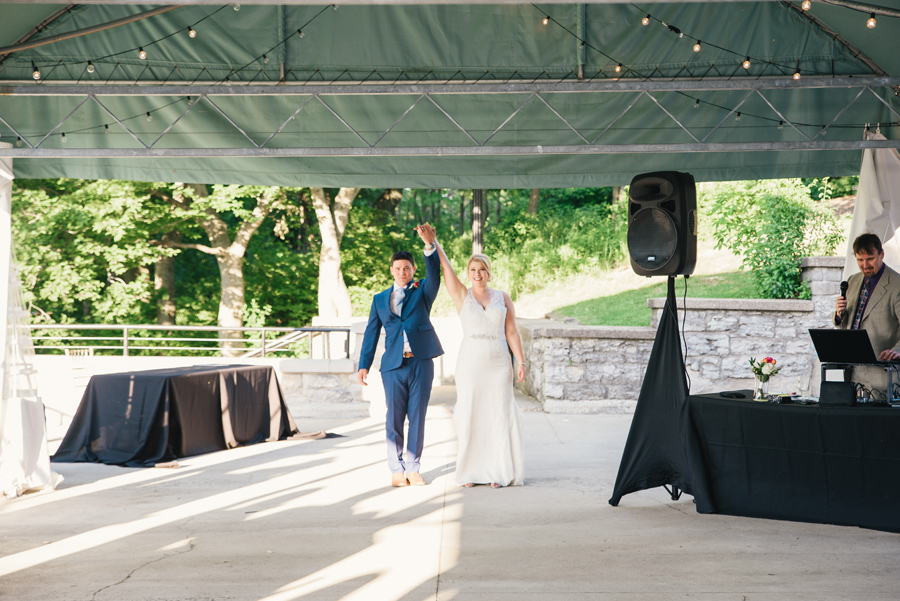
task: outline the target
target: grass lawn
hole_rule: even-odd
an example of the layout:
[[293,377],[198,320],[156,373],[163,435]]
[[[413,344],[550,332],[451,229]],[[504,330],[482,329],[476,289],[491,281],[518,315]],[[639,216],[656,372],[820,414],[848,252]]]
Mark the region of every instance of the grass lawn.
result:
[[[667,283],[666,278],[647,279],[652,283],[642,288],[624,291],[615,295],[596,298],[556,309],[554,313],[574,318],[586,325],[633,326],[650,326],[651,311],[647,306],[647,298],[666,297]],[[758,298],[750,272],[737,272],[691,277],[687,279],[687,296],[695,298]],[[675,285],[676,293],[679,298],[684,295],[685,278],[678,278]]]

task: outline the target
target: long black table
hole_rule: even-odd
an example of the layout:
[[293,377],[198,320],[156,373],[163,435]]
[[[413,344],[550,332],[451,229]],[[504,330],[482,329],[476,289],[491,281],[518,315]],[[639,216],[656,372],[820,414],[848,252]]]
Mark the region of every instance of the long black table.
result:
[[701,395],[687,397],[685,409],[685,443],[690,471],[690,481],[698,512],[858,526],[900,532],[900,408],[864,406],[844,407],[767,403],[723,398],[718,395]]
[[262,442],[284,439],[299,432],[284,401],[274,370],[267,366],[228,365],[224,366],[198,366],[92,376],[73,421],[52,461],[61,462],[95,462],[135,467],[150,466],[180,458]]

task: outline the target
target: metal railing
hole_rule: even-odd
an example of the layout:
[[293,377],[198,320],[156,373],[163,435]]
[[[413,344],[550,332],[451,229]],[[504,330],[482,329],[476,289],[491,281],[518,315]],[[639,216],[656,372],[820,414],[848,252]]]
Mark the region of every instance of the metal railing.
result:
[[[350,329],[343,327],[258,327],[179,326],[87,324],[39,324],[30,326],[35,352],[41,354],[63,352],[74,347],[91,348],[95,354],[130,356],[135,355],[161,355],[211,353],[222,353],[222,342],[232,356],[250,358],[271,355],[292,356],[305,355],[309,358],[349,358]],[[222,336],[226,332],[233,335],[237,333],[240,337]],[[109,333],[120,333],[120,335],[103,335]],[[166,333],[176,333],[181,335],[163,335]]]

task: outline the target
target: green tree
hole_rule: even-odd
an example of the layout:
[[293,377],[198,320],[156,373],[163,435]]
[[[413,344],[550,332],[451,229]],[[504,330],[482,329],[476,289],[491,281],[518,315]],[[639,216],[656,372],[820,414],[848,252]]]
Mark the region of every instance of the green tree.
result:
[[133,182],[59,179],[55,180],[15,180],[13,191],[13,234],[28,304],[37,321],[64,323],[127,323],[151,321],[153,289],[148,266],[176,252],[153,245],[154,237],[168,228],[168,208],[150,202],[152,185]]
[[755,181],[722,183],[703,187],[701,206],[713,227],[713,235],[719,247],[725,247],[742,256],[743,266],[751,270],[759,293],[764,298],[809,298],[809,288],[801,283],[800,260],[803,256],[831,255],[843,237],[833,210],[827,205],[810,198],[808,188],[798,180],[762,180]]

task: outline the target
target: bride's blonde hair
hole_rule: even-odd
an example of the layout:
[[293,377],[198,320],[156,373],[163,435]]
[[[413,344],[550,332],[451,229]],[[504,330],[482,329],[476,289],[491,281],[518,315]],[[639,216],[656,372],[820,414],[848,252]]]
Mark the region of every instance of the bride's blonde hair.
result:
[[477,261],[481,263],[485,268],[487,272],[488,276],[487,280],[488,282],[492,281],[492,271],[491,262],[489,258],[485,255],[481,254],[474,254],[467,260],[467,266],[466,270],[467,274],[470,266],[473,261]]

